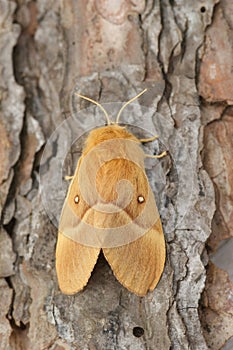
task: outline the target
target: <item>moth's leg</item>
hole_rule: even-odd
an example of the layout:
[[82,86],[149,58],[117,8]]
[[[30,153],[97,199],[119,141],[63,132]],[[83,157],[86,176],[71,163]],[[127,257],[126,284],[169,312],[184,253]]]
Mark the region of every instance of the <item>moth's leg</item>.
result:
[[[146,157],[159,159],[160,158],[161,158],[167,155],[167,152],[165,151],[160,154],[158,155],[153,155],[145,154]],[[139,141],[143,143],[148,142],[150,142],[155,140],[159,137],[156,135],[150,138],[144,139],[140,139]]]
[[159,137],[156,135],[150,138],[143,139],[139,139],[140,142],[143,143],[150,142],[155,140]]
[[83,156],[81,156],[78,161],[77,168],[74,175],[72,176],[65,176],[65,180],[67,180],[68,181],[73,179],[75,175],[76,174],[77,174],[78,169],[79,169],[82,157]]
[[165,152],[160,153],[162,154],[156,155],[145,154],[145,157],[151,158],[155,158],[158,159],[163,157],[167,155],[167,151],[163,151]]
[[70,181],[68,180],[72,180],[74,176],[65,176],[65,180]]

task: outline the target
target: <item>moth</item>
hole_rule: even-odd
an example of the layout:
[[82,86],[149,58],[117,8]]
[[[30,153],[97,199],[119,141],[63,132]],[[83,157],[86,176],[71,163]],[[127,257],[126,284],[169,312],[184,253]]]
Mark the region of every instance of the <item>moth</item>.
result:
[[166,252],[164,235],[154,196],[145,173],[144,162],[145,157],[162,158],[167,152],[157,155],[145,155],[141,147],[142,143],[153,141],[157,136],[146,139],[139,139],[131,133],[124,127],[119,125],[120,116],[124,108],[147,90],[145,90],[123,105],[118,114],[115,122],[111,121],[105,109],[97,102],[85,96],[77,94],[78,96],[94,103],[102,109],[106,117],[107,125],[93,130],[89,133],[81,156],[78,162],[74,175],[70,177],[71,181],[61,214],[56,251],[56,268],[59,286],[63,293],[71,295],[81,291],[87,284],[101,251],[109,264],[117,280],[130,291],[140,296],[144,296],[155,288],[160,278],[164,268]]

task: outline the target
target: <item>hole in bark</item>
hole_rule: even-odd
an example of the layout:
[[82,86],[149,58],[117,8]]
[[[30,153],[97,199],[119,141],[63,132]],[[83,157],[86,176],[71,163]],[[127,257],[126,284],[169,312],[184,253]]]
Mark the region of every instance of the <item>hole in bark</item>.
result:
[[206,9],[203,5],[200,9],[201,13],[203,13],[207,10]]
[[133,334],[134,336],[139,338],[140,337],[144,335],[144,329],[141,327],[137,327],[139,326],[133,328]]

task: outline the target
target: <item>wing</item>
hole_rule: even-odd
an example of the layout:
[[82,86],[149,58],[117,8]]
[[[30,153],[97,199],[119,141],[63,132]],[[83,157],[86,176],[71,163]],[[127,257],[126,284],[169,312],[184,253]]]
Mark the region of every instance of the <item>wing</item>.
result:
[[59,286],[61,290],[64,294],[74,294],[83,289],[86,285],[90,277],[94,267],[97,261],[100,250],[99,248],[88,247],[80,244],[63,235],[60,231],[58,235],[58,240],[56,250],[56,268]]
[[[143,169],[143,158],[140,154],[140,149],[129,147],[128,154],[132,153],[134,161],[124,155],[124,143],[120,143],[94,153],[93,157],[86,160],[80,160],[69,189],[60,220],[56,257],[56,265],[59,284],[62,291],[67,294],[73,294],[81,290],[86,285],[97,260],[101,248],[117,279],[127,288],[134,293],[142,296],[146,294],[148,290],[153,290],[158,282],[163,271],[165,259],[165,243],[161,224],[152,192]],[[121,158],[114,157],[114,151]],[[101,199],[94,195],[97,191]],[[123,243],[118,238],[123,236]],[[109,210],[104,209],[107,204]],[[116,207],[121,210],[115,212]]]
[[76,223],[72,221],[74,217],[73,213],[79,213],[79,216],[82,216],[88,208],[82,200],[77,207],[74,199],[78,192],[77,184],[76,180],[80,164],[79,160],[73,180],[70,185],[69,189],[63,208],[59,226],[58,239],[56,249],[56,268],[59,286],[61,290],[64,294],[74,294],[83,289],[86,285],[90,277],[98,258],[100,252],[100,248],[91,247],[82,244],[78,241],[64,234],[65,232],[65,227],[70,224],[72,233],[76,228]]
[[145,296],[149,290],[152,291],[158,283],[164,268],[166,252],[165,247],[165,242],[160,219],[158,219],[155,225],[142,237],[135,241],[123,246],[112,248],[104,248],[103,251],[105,257],[112,269],[115,276],[122,285],[132,292],[140,296]]

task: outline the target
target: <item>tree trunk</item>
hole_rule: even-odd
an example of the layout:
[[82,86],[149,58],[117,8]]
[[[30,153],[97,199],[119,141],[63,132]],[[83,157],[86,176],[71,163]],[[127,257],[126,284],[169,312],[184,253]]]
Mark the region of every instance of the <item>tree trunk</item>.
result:
[[[1,108],[0,141],[1,145],[0,176],[1,191],[0,272],[1,293],[0,304],[0,349],[19,350],[65,349],[116,350],[220,349],[233,334],[232,301],[228,298],[233,289],[229,274],[229,266],[224,267],[215,253],[221,240],[232,237],[232,127],[233,123],[231,106],[233,101],[232,50],[233,7],[230,0],[184,1],[105,1],[101,0],[79,1],[14,1],[0,0],[0,67],[1,81],[0,90]],[[58,221],[67,186],[63,178],[73,172],[89,129],[104,123],[98,110],[75,95],[75,90],[102,103],[113,120],[122,103],[140,93],[145,87],[149,90],[124,112],[122,119],[135,134],[144,137],[159,135],[159,142],[144,146],[147,154],[167,148],[168,156],[160,160],[146,162],[147,174],[157,202],[165,234],[167,254],[165,269],[157,288],[145,297],[135,296],[118,283],[104,257],[100,258],[85,289],[74,296],[63,295],[58,287],[55,266],[55,252]],[[207,240],[212,253],[207,276],[207,283],[199,311],[199,302],[205,286],[208,255],[205,246]],[[221,294],[221,302],[215,299],[215,289]],[[217,210],[212,224],[215,207],[215,192]],[[73,127],[71,116],[77,120]]]

